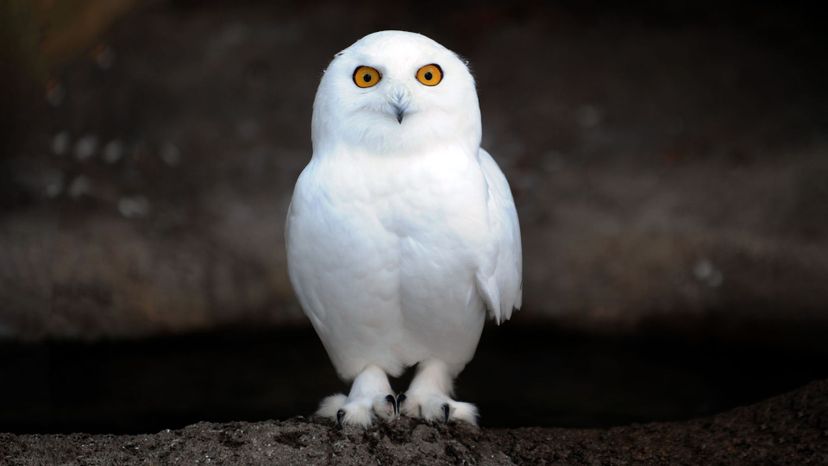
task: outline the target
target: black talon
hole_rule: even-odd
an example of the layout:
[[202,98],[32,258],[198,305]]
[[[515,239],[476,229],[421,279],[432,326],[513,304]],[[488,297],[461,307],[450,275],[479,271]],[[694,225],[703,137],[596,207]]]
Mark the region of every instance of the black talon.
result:
[[446,403],[442,405],[442,408],[444,416],[444,422],[447,423],[449,422],[450,410],[450,406]]
[[390,394],[385,397],[386,401],[392,405],[395,414],[399,414],[399,412],[396,398],[392,395]]
[[398,416],[401,412],[401,407],[402,403],[406,400],[407,397],[406,397],[405,393],[401,393],[397,395],[396,400],[396,408]]
[[337,427],[342,427],[342,419],[343,419],[345,415],[345,411],[343,409],[339,409],[337,412],[336,417],[337,418],[336,423]]

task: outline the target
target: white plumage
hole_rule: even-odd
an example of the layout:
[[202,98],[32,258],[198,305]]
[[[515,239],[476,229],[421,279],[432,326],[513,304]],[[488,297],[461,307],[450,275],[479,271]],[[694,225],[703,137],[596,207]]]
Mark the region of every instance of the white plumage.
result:
[[[288,215],[286,232],[289,274],[300,303],[320,337],[340,377],[353,383],[349,395],[336,395],[323,400],[319,413],[347,424],[369,425],[375,417],[390,419],[401,413],[428,419],[476,421],[476,407],[450,399],[453,379],[473,357],[488,312],[499,324],[521,305],[521,246],[518,220],[508,183],[492,157],[480,147],[481,130],[480,113],[474,81],[464,62],[448,49],[422,35],[398,31],[384,31],[368,35],[335,56],[321,80],[315,100],[312,125],[313,157],[297,181]],[[419,368],[406,394],[394,397],[386,375],[396,376],[417,363]]]

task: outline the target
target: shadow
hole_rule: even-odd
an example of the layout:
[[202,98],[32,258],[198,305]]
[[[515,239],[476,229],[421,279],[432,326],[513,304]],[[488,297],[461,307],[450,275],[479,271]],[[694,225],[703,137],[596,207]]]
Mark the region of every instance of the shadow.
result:
[[[54,342],[35,344],[3,343],[0,353],[0,432],[77,432],[140,433],[180,427],[199,421],[255,421],[311,414],[322,397],[347,388],[337,378],[314,332],[306,327],[266,331],[230,329],[222,332],[115,342],[83,343]],[[775,395],[828,375],[825,352],[791,348],[786,349],[753,343],[732,343],[721,339],[676,337],[655,334],[632,337],[589,337],[552,328],[510,325],[500,328],[486,328],[477,355],[457,380],[458,398],[476,403],[481,410],[483,427],[543,426],[595,427],[661,420],[678,420],[708,415]],[[405,379],[393,381],[396,390],[405,389]]]

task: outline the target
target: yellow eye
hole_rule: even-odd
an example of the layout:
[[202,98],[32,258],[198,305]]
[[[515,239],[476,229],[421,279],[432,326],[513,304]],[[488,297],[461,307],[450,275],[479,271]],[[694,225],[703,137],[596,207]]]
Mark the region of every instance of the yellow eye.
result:
[[375,68],[367,66],[358,66],[354,72],[353,76],[353,80],[356,85],[361,88],[367,88],[375,86],[381,79],[381,74]]
[[430,64],[422,67],[417,71],[416,76],[417,80],[422,84],[428,86],[435,86],[440,83],[443,77],[443,72],[439,65],[434,64]]

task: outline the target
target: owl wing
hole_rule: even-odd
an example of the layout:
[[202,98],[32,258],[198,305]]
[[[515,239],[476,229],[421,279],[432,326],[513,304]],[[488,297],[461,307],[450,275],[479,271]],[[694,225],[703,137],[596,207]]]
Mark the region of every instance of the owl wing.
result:
[[491,316],[498,324],[510,318],[514,309],[520,309],[522,302],[522,256],[520,230],[517,213],[508,182],[500,169],[489,153],[480,147],[478,158],[488,189],[486,198],[488,210],[489,246],[486,251],[485,257],[481,257],[475,277],[477,289]]

